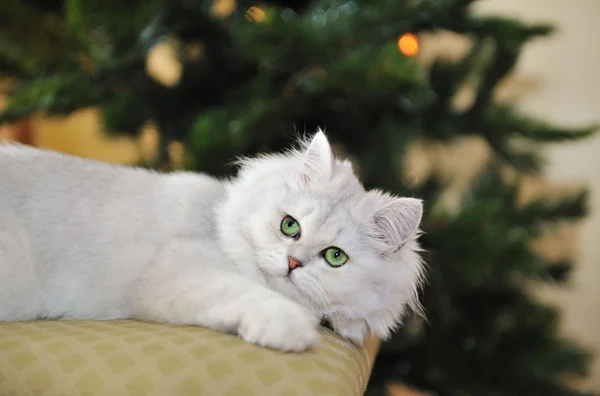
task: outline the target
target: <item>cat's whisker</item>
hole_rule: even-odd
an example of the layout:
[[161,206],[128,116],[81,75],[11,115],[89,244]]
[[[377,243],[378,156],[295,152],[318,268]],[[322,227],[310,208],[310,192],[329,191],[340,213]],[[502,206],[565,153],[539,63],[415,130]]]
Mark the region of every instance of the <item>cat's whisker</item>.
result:
[[314,285],[309,283],[310,286],[306,286],[308,290],[309,288],[311,295],[315,297],[310,299],[316,304],[319,311],[321,311],[322,315],[327,316],[331,315],[330,314],[327,304],[323,297],[322,297],[320,292],[318,290]]
[[327,305],[327,301],[325,299],[322,295],[317,286],[313,284],[312,283],[310,287],[311,291],[311,294],[315,297],[316,297],[318,308],[326,315],[330,314],[329,313],[329,309]]
[[327,294],[324,286],[320,280],[316,277],[315,276],[317,287],[321,290],[322,298],[326,306],[328,313],[332,318],[339,318],[341,315],[338,310],[334,309],[332,304],[326,297]]
[[322,284],[318,278],[314,275],[310,274],[314,281],[306,284],[311,286],[307,287],[311,290],[311,294],[315,296],[318,301],[319,308],[323,311],[324,315],[334,317],[340,314],[335,311],[330,303],[327,298],[327,294]]

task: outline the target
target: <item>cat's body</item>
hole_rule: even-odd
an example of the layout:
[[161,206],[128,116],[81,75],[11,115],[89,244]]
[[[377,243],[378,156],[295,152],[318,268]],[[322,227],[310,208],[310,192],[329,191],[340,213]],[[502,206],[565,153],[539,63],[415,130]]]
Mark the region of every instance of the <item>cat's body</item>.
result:
[[[202,174],[183,173],[160,174],[144,170],[111,165],[16,145],[0,145],[0,321],[52,318],[71,319],[118,319],[129,318],[168,323],[198,325],[237,334],[249,342],[284,350],[304,350],[318,340],[317,326],[319,318],[328,317],[338,333],[360,344],[369,329],[379,336],[386,336],[408,304],[413,303],[421,272],[415,237],[421,214],[420,201],[408,199],[395,206],[397,199],[375,192],[367,194],[351,173],[348,163],[334,160],[325,136],[319,133],[303,151],[244,161],[238,177],[226,182]],[[348,261],[337,268],[325,261],[324,250],[333,245],[344,250]],[[298,235],[286,235],[282,219],[291,215],[298,221],[284,224],[302,227]],[[397,224],[387,222],[383,215],[388,213]]]

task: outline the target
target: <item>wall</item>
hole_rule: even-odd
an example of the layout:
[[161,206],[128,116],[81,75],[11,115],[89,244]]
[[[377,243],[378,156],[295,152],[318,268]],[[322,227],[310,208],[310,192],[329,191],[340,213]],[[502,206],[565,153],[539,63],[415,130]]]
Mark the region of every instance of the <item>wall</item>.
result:
[[[600,23],[600,0],[483,0],[476,5],[479,12],[487,14],[499,14],[516,17],[521,20],[534,22],[545,21],[552,23],[559,29],[552,37],[533,42],[527,46],[516,71],[516,76],[511,84],[522,87],[518,101],[523,111],[563,125],[578,126],[588,123],[600,123]],[[582,225],[579,235],[578,266],[573,278],[571,291],[561,292],[545,290],[543,295],[563,308],[565,331],[596,350],[598,357],[594,363],[590,377],[586,384],[594,389],[600,389],[600,295],[600,182],[600,134],[589,140],[571,144],[549,147],[547,174],[551,180],[561,183],[584,182],[591,188],[591,215]]]

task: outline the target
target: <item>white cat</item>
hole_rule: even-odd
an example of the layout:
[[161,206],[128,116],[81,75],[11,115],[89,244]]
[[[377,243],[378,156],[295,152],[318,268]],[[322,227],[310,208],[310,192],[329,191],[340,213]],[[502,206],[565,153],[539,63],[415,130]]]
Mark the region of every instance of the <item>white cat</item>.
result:
[[318,132],[311,140],[301,142],[300,148],[286,153],[241,160],[239,175],[231,180],[218,180],[206,175],[183,172],[161,174],[141,169],[122,167],[13,144],[0,144],[0,321],[16,321],[40,319],[133,319],[176,324],[197,325],[238,335],[249,342],[286,351],[302,351],[317,343],[319,318],[328,318],[338,334],[360,345],[369,332],[384,338],[389,335],[408,306],[417,306],[417,291],[423,273],[417,240],[422,212],[421,200],[395,197],[376,191],[365,191],[354,175],[350,162],[335,159],[325,134]]

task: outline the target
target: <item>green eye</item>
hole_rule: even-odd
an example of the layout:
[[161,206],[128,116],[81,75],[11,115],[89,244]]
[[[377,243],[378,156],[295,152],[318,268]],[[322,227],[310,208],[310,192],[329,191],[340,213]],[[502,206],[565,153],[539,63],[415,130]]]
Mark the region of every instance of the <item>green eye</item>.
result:
[[330,266],[335,267],[340,267],[348,261],[348,257],[344,251],[336,247],[330,247],[325,250],[323,256]]
[[299,237],[301,231],[299,223],[291,216],[285,216],[281,223],[281,230],[284,235],[295,238]]

